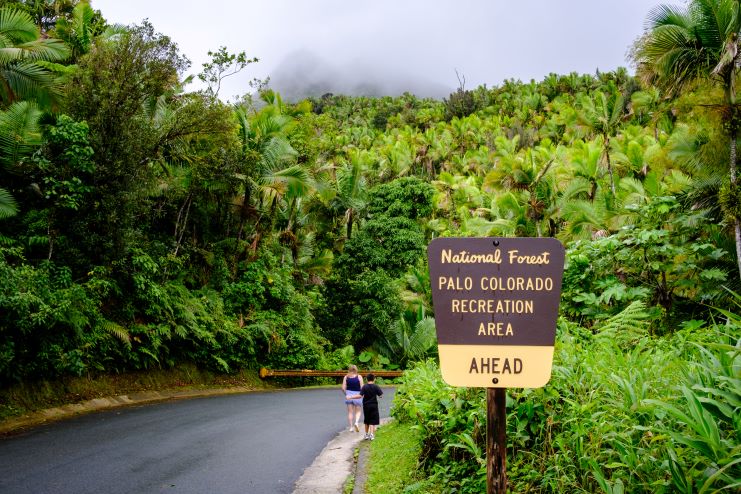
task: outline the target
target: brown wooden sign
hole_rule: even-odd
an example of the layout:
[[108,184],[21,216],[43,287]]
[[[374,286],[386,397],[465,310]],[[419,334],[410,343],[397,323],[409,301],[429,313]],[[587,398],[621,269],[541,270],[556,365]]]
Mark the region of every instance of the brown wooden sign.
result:
[[564,261],[564,248],[558,240],[551,238],[436,238],[428,245],[428,258],[442,375],[447,383],[457,386],[480,387],[542,387],[550,378]]

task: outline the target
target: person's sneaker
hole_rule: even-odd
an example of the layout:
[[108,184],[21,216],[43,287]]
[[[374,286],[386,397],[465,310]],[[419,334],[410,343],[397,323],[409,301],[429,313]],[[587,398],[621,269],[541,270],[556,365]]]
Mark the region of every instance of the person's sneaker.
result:
[[354,432],[355,430],[356,429],[352,426],[350,426],[348,430],[350,432]]
[[364,436],[365,441],[366,440],[370,439],[370,434],[366,433]]
[[374,440],[374,434],[369,434],[369,440],[372,440],[370,441]]
[[356,423],[355,421],[354,428],[356,432],[360,432],[360,430],[359,426],[357,422]]

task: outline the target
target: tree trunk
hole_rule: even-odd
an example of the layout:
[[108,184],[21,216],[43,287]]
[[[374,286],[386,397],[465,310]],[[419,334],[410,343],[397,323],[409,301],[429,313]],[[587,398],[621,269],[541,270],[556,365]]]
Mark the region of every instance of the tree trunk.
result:
[[[738,136],[736,108],[735,78],[737,74],[736,67],[739,61],[737,55],[737,59],[734,63],[734,67],[730,71],[730,75],[727,81],[726,88],[727,101],[731,109],[730,142],[729,162],[730,180],[731,188],[734,189],[737,182],[737,140]],[[739,275],[741,278],[741,219],[734,217],[734,229],[737,258],[737,263],[739,271]]]
[[56,236],[55,232],[52,228],[52,224],[54,221],[54,214],[52,208],[48,221],[47,226],[48,248],[48,253],[47,260],[51,261],[52,257],[55,237]]
[[352,208],[349,208],[347,211],[346,233],[348,241],[351,238],[353,226],[353,212],[354,212]]
[[[730,182],[733,191],[737,183],[736,163],[737,155],[737,130],[732,126],[730,141]],[[735,217],[734,225],[735,241],[737,256],[737,263],[739,271],[739,275],[741,278],[741,220],[737,217]]]
[[610,181],[611,189],[613,197],[617,196],[616,195],[615,183],[614,182],[613,173],[609,151],[610,144],[610,140],[609,135],[605,135],[605,140],[604,149]]
[[250,198],[250,194],[251,190],[247,183],[245,183],[245,191],[243,197],[243,203],[240,209],[240,222],[237,235],[237,239],[239,242],[242,238],[242,235],[249,209]]
[[[173,256],[177,257],[186,228],[192,201],[193,194],[191,191],[188,195],[179,212],[176,222],[174,236],[176,243],[176,245]],[[181,226],[180,222],[184,209],[185,211],[185,215]]]

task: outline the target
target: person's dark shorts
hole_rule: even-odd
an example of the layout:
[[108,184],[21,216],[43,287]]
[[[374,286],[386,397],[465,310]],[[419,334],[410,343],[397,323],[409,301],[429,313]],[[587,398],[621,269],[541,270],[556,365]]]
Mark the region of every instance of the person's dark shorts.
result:
[[376,404],[374,405],[364,405],[363,409],[364,417],[363,423],[367,425],[379,425],[380,421],[378,405]]

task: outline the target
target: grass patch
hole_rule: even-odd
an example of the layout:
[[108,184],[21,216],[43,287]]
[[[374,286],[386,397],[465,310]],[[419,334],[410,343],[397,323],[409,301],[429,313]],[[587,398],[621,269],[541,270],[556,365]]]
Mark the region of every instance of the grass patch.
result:
[[353,473],[349,477],[345,483],[343,487],[343,494],[352,494],[356,482],[355,471],[358,460],[359,454],[359,448],[355,448],[353,455],[353,462],[354,464],[353,469]]
[[413,429],[411,424],[393,422],[379,427],[375,440],[371,442],[368,475],[365,492],[369,494],[389,494],[402,493],[406,486],[417,481],[415,474],[417,470],[418,458],[421,448],[421,435],[418,430]]

